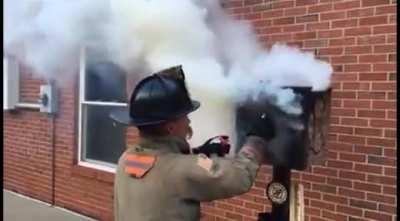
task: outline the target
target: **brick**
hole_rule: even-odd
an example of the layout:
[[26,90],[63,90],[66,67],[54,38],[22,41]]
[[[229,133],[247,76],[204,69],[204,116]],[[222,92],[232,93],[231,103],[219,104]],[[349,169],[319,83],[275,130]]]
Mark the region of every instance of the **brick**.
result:
[[363,191],[343,187],[339,187],[338,195],[345,196],[349,197],[363,200],[366,199],[366,193]]
[[384,44],[386,42],[386,38],[385,35],[375,35],[377,36],[371,35],[373,36],[363,36],[357,37],[357,44],[360,45],[367,45],[380,44]]
[[272,9],[272,4],[263,4],[259,5],[255,5],[251,7],[254,13],[255,12],[266,11]]
[[365,201],[363,200],[350,199],[350,201],[349,205],[355,207],[365,209],[376,210],[377,208],[377,203]]
[[354,170],[363,172],[372,173],[381,174],[383,173],[383,169],[382,166],[374,165],[360,164],[356,163],[354,167]]
[[247,13],[243,15],[244,19],[249,20],[258,20],[262,18],[262,14],[260,13]]
[[395,202],[396,201],[394,196],[390,196],[379,194],[371,193],[367,193],[367,200],[374,201],[382,203],[394,204]]
[[[385,167],[384,170],[384,175],[387,176],[396,177],[397,173],[397,168]],[[393,154],[392,157],[394,157],[397,155]]]
[[272,20],[268,19],[262,19],[258,20],[251,21],[251,23],[252,23],[254,27],[263,27],[267,26],[272,25]]
[[307,12],[307,8],[305,7],[297,7],[295,8],[290,8],[284,9],[284,16],[294,16],[305,15]]
[[352,186],[352,182],[349,180],[343,179],[331,178],[327,178],[327,184],[328,184],[340,187],[346,187],[351,188]]
[[383,151],[384,150],[380,147],[371,146],[355,145],[354,148],[354,152],[357,153],[362,153],[372,155],[382,155]]
[[335,11],[333,12],[331,12],[321,13],[320,16],[321,21],[329,20],[344,19],[346,16],[346,12],[344,11],[338,11],[340,12]]
[[345,65],[344,66],[344,72],[368,72],[372,70],[372,65],[370,64],[347,64]]
[[331,58],[331,62],[334,64],[337,63],[335,64],[341,63],[345,64],[346,63],[356,63],[357,61],[357,56],[351,55],[346,55],[342,56],[338,56],[336,58],[336,56]]
[[346,179],[355,180],[365,181],[366,179],[366,175],[363,173],[356,172],[350,171],[339,171],[339,177],[342,178]]
[[345,48],[345,54],[365,54],[372,53],[372,47],[370,46],[350,46]]
[[362,100],[344,100],[343,105],[344,108],[369,108],[371,107],[371,103],[370,101]]
[[381,34],[396,33],[396,25],[384,25],[380,26],[376,26],[372,28],[372,33],[375,35]]
[[396,51],[396,45],[388,44],[390,45],[375,45],[373,51],[373,53],[395,53]]
[[344,153],[340,153],[339,156],[339,160],[341,160],[353,162],[366,162],[366,156],[362,154],[356,154]]
[[328,41],[324,39],[320,40],[306,40],[304,43],[304,47],[309,48],[322,47],[326,47],[328,43]]
[[385,118],[390,119],[397,119],[397,111],[393,111],[387,110],[387,117]]
[[297,23],[301,23],[316,22],[319,20],[319,15],[317,14],[311,14],[309,15],[299,16],[295,18],[295,22]]
[[370,83],[366,82],[359,83],[351,82],[344,82],[342,86],[343,86],[343,90],[369,90],[370,88]]
[[389,54],[388,57],[389,62],[396,62],[397,60],[397,55],[395,54]]
[[226,217],[232,219],[237,220],[241,220],[239,221],[243,220],[243,216],[241,214],[229,212],[226,212]]
[[345,197],[334,195],[328,194],[324,194],[323,196],[323,200],[337,204],[346,204],[348,203],[348,199]]
[[365,25],[369,26],[374,25],[378,25],[387,24],[388,22],[388,16],[384,15],[382,16],[378,16],[370,17],[360,18],[359,21],[359,25],[361,26],[365,26]]
[[365,211],[365,217],[368,218],[381,221],[392,221],[392,216],[390,215],[384,214],[377,212],[369,211]]
[[370,165],[374,164],[388,166],[396,166],[396,160],[395,160],[391,158],[379,156],[368,156],[368,162]]
[[263,0],[244,0],[243,2],[244,6],[249,5],[254,5],[263,3]]
[[319,13],[333,10],[333,5],[332,3],[328,3],[326,4],[310,5],[308,9],[308,13]]
[[317,0],[296,0],[295,2],[297,3],[294,5],[298,6],[313,5],[317,3],[319,1]]
[[381,193],[382,187],[379,185],[368,183],[364,183],[356,181],[354,181],[354,188],[360,190],[362,190],[370,192]]
[[321,210],[317,208],[307,207],[306,206],[304,211],[305,213],[306,214],[317,216],[320,216],[321,212]]
[[359,9],[351,10],[347,11],[347,17],[351,18],[352,17],[363,17],[370,16],[374,15],[374,8],[363,8]]
[[391,214],[395,214],[396,212],[396,207],[394,206],[382,204],[379,204],[378,209],[379,211],[389,213]]
[[353,152],[353,144],[338,143],[334,142],[330,142],[328,143],[329,149],[330,150],[337,152]]
[[282,27],[264,27],[266,28],[262,28],[259,33],[260,34],[271,34],[278,33],[282,33]]
[[358,135],[372,136],[376,136],[381,137],[383,133],[382,130],[383,129],[367,128],[355,128],[355,134]]
[[[329,46],[342,46],[351,45],[355,45],[356,39],[352,37],[348,37],[346,38],[330,39],[329,40]],[[384,39],[385,41],[385,38]]]
[[352,135],[353,133],[353,128],[351,127],[334,126],[331,126],[329,131],[332,133],[347,134],[348,134]]
[[316,32],[312,31],[310,32],[306,32],[298,33],[294,34],[294,39],[299,40],[314,39],[316,38]]
[[335,207],[334,204],[328,203],[323,201],[317,200],[312,199],[311,201],[310,199],[310,205],[313,207],[324,209],[330,210],[334,210]]
[[342,19],[344,20],[340,20],[332,21],[332,27],[333,29],[338,28],[343,28],[356,27],[358,24],[358,20],[356,19]]
[[344,50],[343,49],[342,47],[339,47],[335,48],[322,48],[318,50],[318,55],[342,55]]
[[[360,99],[366,99],[381,100],[385,100],[386,98],[386,92],[372,92],[362,91],[358,91],[357,94],[357,98]],[[372,80],[376,81],[380,80],[384,80],[386,79],[382,79],[381,74],[376,75],[370,74],[366,75],[362,74],[364,75],[360,75],[360,80],[366,80],[370,81]],[[361,77],[362,76],[364,77]],[[365,77],[366,76],[368,77]]]
[[376,6],[379,5],[386,5],[390,3],[390,1],[388,0],[361,0],[362,4],[362,7]]
[[349,28],[345,29],[344,35],[347,36],[355,36],[370,35],[372,31],[371,28],[372,27],[360,27],[356,28]]
[[389,73],[389,81],[396,81],[397,77],[396,78],[396,73]]
[[387,138],[385,139],[373,138],[367,138],[367,143],[368,145],[372,145],[388,147],[394,147],[396,145],[396,141],[391,139],[387,139]]
[[377,72],[381,71],[385,71],[390,72],[396,71],[396,64],[373,64],[373,71],[377,71]]
[[262,17],[265,18],[269,19],[270,18],[279,17],[283,16],[283,12],[285,12],[281,9],[277,9],[279,10],[269,10],[262,13]]
[[391,44],[395,43],[397,39],[396,34],[389,34],[388,36],[387,34],[387,39],[386,43]]
[[347,216],[338,214],[337,213],[329,212],[325,210],[323,210],[322,213],[322,217],[324,217],[332,220],[343,221],[347,221]]
[[316,32],[318,33],[317,35],[319,39],[322,38],[335,38],[342,37],[343,35],[343,30],[339,29],[336,29],[332,30],[320,31]]
[[289,0],[291,1],[277,1],[272,3],[272,8],[290,8],[294,6],[294,4],[293,0]]
[[288,41],[292,39],[292,36],[289,34],[271,34],[270,36],[269,34],[268,40],[271,41],[275,42],[280,41]]
[[374,127],[385,128],[396,128],[397,124],[396,126],[396,121],[394,120],[389,120],[371,119],[370,122],[370,126]]
[[313,167],[313,174],[317,174],[324,175],[330,177],[337,177],[338,175],[338,170],[330,168],[322,167]]
[[341,205],[337,205],[336,211],[339,213],[347,214],[351,214],[357,216],[361,216],[362,214],[362,209],[346,206]]
[[396,130],[386,129],[384,131],[384,137],[391,138],[395,138],[397,134],[397,131]]
[[396,189],[395,187],[387,186],[383,186],[383,193],[385,194],[389,194],[393,195],[397,193]]
[[381,91],[395,91],[396,89],[396,83],[394,82],[385,83],[383,82],[373,82],[371,86],[372,90]]
[[347,169],[351,170],[353,167],[353,163],[351,162],[346,162],[334,160],[328,160],[327,163],[328,167],[340,169]]
[[283,25],[294,24],[294,18],[292,17],[283,17],[285,18],[281,18],[273,19],[273,25]]
[[336,187],[334,186],[323,184],[312,184],[312,189],[316,191],[320,191],[324,193],[327,193],[336,194]]
[[390,185],[395,186],[396,184],[396,179],[395,177],[381,176],[373,175],[369,174],[367,177],[367,181],[369,182],[382,184],[386,185]]
[[372,103],[373,110],[374,109],[394,109],[392,110],[396,109],[396,102],[394,101],[380,101],[376,100],[375,102],[375,99]]
[[305,30],[305,25],[301,24],[300,25],[298,24],[294,25],[287,25],[283,26],[283,32],[301,32]]
[[308,31],[323,30],[330,29],[330,23],[328,22],[320,22],[318,23],[310,23],[306,25],[307,32]]
[[377,55],[369,54],[371,55],[360,55],[359,58],[359,62],[362,63],[380,63],[384,62],[388,60],[386,55],[381,55],[383,54]]

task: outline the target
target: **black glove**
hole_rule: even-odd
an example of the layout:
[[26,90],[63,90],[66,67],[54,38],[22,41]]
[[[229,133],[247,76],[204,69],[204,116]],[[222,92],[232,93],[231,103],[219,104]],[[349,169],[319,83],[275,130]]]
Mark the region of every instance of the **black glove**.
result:
[[239,125],[248,132],[244,135],[251,136],[256,136],[264,138],[267,142],[266,149],[264,152],[266,160],[272,164],[277,165],[288,165],[290,164],[288,156],[291,154],[291,149],[296,147],[297,142],[301,141],[302,133],[304,129],[304,124],[300,118],[300,116],[290,115],[284,112],[274,105],[265,101],[254,103],[256,102],[247,103],[239,109],[242,118]]
[[220,136],[213,137],[209,139],[202,145],[196,148],[193,148],[192,150],[194,154],[198,154],[201,153],[206,155],[210,158],[211,154],[216,154],[220,157],[222,157],[229,153],[230,147],[229,141],[229,137],[224,135],[220,135]]

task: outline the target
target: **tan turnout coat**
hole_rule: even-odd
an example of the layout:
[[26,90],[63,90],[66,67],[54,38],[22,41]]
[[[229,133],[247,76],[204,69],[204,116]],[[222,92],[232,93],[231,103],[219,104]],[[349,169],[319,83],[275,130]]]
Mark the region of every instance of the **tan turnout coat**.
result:
[[247,192],[254,181],[259,164],[253,156],[240,151],[234,158],[208,157],[204,155],[181,154],[180,150],[189,147],[186,141],[173,137],[162,137],[160,138],[143,138],[138,145],[128,148],[119,159],[115,180],[114,207],[115,221],[159,221],[163,220],[170,221],[195,221],[200,220],[200,202],[209,201],[235,196]]

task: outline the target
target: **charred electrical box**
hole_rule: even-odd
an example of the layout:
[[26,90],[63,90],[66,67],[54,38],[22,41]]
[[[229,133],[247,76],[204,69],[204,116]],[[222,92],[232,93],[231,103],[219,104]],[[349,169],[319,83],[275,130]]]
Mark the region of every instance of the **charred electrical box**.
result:
[[[280,149],[272,150],[271,156],[265,156],[270,159],[270,164],[274,166],[283,166],[291,169],[302,170],[306,169],[309,164],[317,164],[324,161],[326,150],[326,142],[328,134],[328,130],[330,111],[330,90],[324,91],[312,91],[310,87],[290,87],[296,95],[300,95],[300,104],[302,108],[302,113],[298,115],[289,114],[282,111],[283,118],[289,123],[293,125],[293,130],[288,138],[293,143],[284,147],[287,149]],[[274,137],[276,132],[272,125],[272,120],[265,109],[272,108],[270,103],[266,100],[259,99],[256,104],[254,101],[245,103],[237,108],[236,121],[236,130],[238,137],[238,146],[242,145],[247,134],[252,129],[249,127],[257,127],[264,128],[265,137]],[[270,124],[271,127],[265,126]]]
[[[245,138],[252,129],[256,129],[261,136],[267,138],[276,138],[277,145],[267,151],[266,157],[273,170],[272,179],[266,188],[266,194],[272,203],[272,211],[269,213],[259,213],[258,221],[289,221],[290,210],[291,169],[303,170],[312,165],[323,163],[326,159],[326,144],[328,136],[328,130],[330,114],[331,90],[321,91],[312,91],[310,87],[289,87],[300,98],[299,102],[303,113],[296,115],[280,111],[279,122],[274,121],[273,116],[268,114],[270,108],[275,108],[267,98],[254,101],[245,102],[236,109],[236,129],[238,146],[242,145]],[[281,125],[286,125],[285,130],[285,136],[276,136]]]

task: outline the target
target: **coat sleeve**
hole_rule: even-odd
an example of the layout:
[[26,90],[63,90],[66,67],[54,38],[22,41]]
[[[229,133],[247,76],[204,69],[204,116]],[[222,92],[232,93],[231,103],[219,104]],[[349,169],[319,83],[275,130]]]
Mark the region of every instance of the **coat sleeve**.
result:
[[196,155],[181,155],[177,160],[175,168],[176,180],[175,178],[174,184],[177,188],[177,192],[182,198],[200,201],[210,201],[218,199],[227,198],[247,192],[251,188],[257,173],[260,164],[254,156],[240,152],[233,158],[212,157],[210,158],[202,154]]

